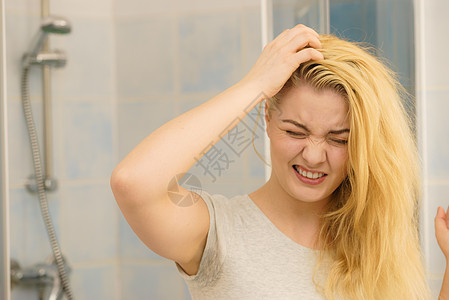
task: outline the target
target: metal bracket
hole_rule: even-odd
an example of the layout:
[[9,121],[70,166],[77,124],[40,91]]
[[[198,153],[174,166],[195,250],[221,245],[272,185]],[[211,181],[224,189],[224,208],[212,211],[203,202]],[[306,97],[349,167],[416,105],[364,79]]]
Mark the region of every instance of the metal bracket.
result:
[[[41,297],[40,299],[57,300],[62,300],[63,293],[62,286],[57,268],[57,266],[53,263],[40,263],[28,268],[22,268],[16,260],[11,260],[11,281],[12,287],[23,285],[32,286],[36,286],[39,290]],[[66,269],[70,270],[66,264]]]
[[64,51],[56,50],[55,50],[51,52],[41,52],[34,56],[27,53],[23,56],[22,62],[23,66],[27,67],[31,65],[49,65],[53,67],[60,68],[65,66],[67,61],[67,59],[66,55]]
[[[36,179],[34,175],[30,175],[28,178],[27,182],[25,184],[27,190],[31,193],[37,193],[38,191],[38,189]],[[57,188],[57,180],[53,178],[48,178],[44,180],[44,184],[45,190],[51,192],[51,191],[55,191]]]

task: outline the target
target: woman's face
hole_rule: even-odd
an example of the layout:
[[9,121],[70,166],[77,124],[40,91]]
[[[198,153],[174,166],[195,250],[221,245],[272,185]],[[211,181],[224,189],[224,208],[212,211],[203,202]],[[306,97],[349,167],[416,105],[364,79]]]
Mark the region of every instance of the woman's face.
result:
[[293,198],[306,202],[328,201],[330,196],[346,177],[346,166],[348,158],[348,148],[347,144],[349,133],[348,105],[343,96],[331,90],[316,91],[307,85],[291,88],[284,96],[279,106],[279,110],[274,109],[271,114],[271,120],[266,117],[267,125],[267,133],[270,139],[272,167],[272,179],[279,183],[280,187]]

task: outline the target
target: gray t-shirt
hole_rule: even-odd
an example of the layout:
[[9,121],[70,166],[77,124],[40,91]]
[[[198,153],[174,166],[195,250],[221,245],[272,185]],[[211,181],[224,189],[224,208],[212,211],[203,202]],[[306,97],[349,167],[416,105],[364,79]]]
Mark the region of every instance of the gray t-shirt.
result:
[[[291,299],[324,300],[318,293],[312,280],[316,261],[316,251],[298,244],[281,232],[266,216],[252,200],[248,195],[241,195],[228,199],[222,195],[211,195],[204,191],[199,192],[207,205],[210,217],[210,224],[206,244],[197,274],[190,276],[176,263],[177,269],[186,282],[193,300],[243,299],[248,300],[254,299],[287,300]],[[320,272],[317,279],[322,282],[324,272]]]

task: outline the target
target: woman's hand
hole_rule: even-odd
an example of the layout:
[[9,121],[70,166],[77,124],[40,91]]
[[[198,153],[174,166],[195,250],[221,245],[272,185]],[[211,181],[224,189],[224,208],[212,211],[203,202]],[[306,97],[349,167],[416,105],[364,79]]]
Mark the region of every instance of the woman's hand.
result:
[[310,28],[300,24],[291,29],[288,29],[284,31],[272,41],[265,46],[262,53],[249,73],[244,77],[240,83],[247,83],[256,87],[265,93],[266,96],[271,97],[275,95],[283,86],[294,71],[298,68],[301,63],[311,60],[318,60],[323,59],[323,55],[318,50],[321,46],[318,33]]
[[438,207],[437,216],[436,214],[435,221],[435,232],[437,240],[438,243],[441,249],[447,260],[449,259],[449,207],[447,212],[446,213],[442,207]]

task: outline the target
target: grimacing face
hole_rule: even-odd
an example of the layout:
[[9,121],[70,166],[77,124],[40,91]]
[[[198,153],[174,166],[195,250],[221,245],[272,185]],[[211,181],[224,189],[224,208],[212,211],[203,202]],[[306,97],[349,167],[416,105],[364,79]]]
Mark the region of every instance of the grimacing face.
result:
[[266,113],[267,133],[270,139],[272,170],[272,178],[278,187],[295,199],[305,202],[329,201],[331,195],[343,181],[347,175],[348,148],[347,143],[349,135],[350,125],[348,114],[349,107],[345,97],[329,89],[318,91],[307,85],[302,85],[290,89],[283,97],[279,106],[279,110],[273,109],[270,120]]

